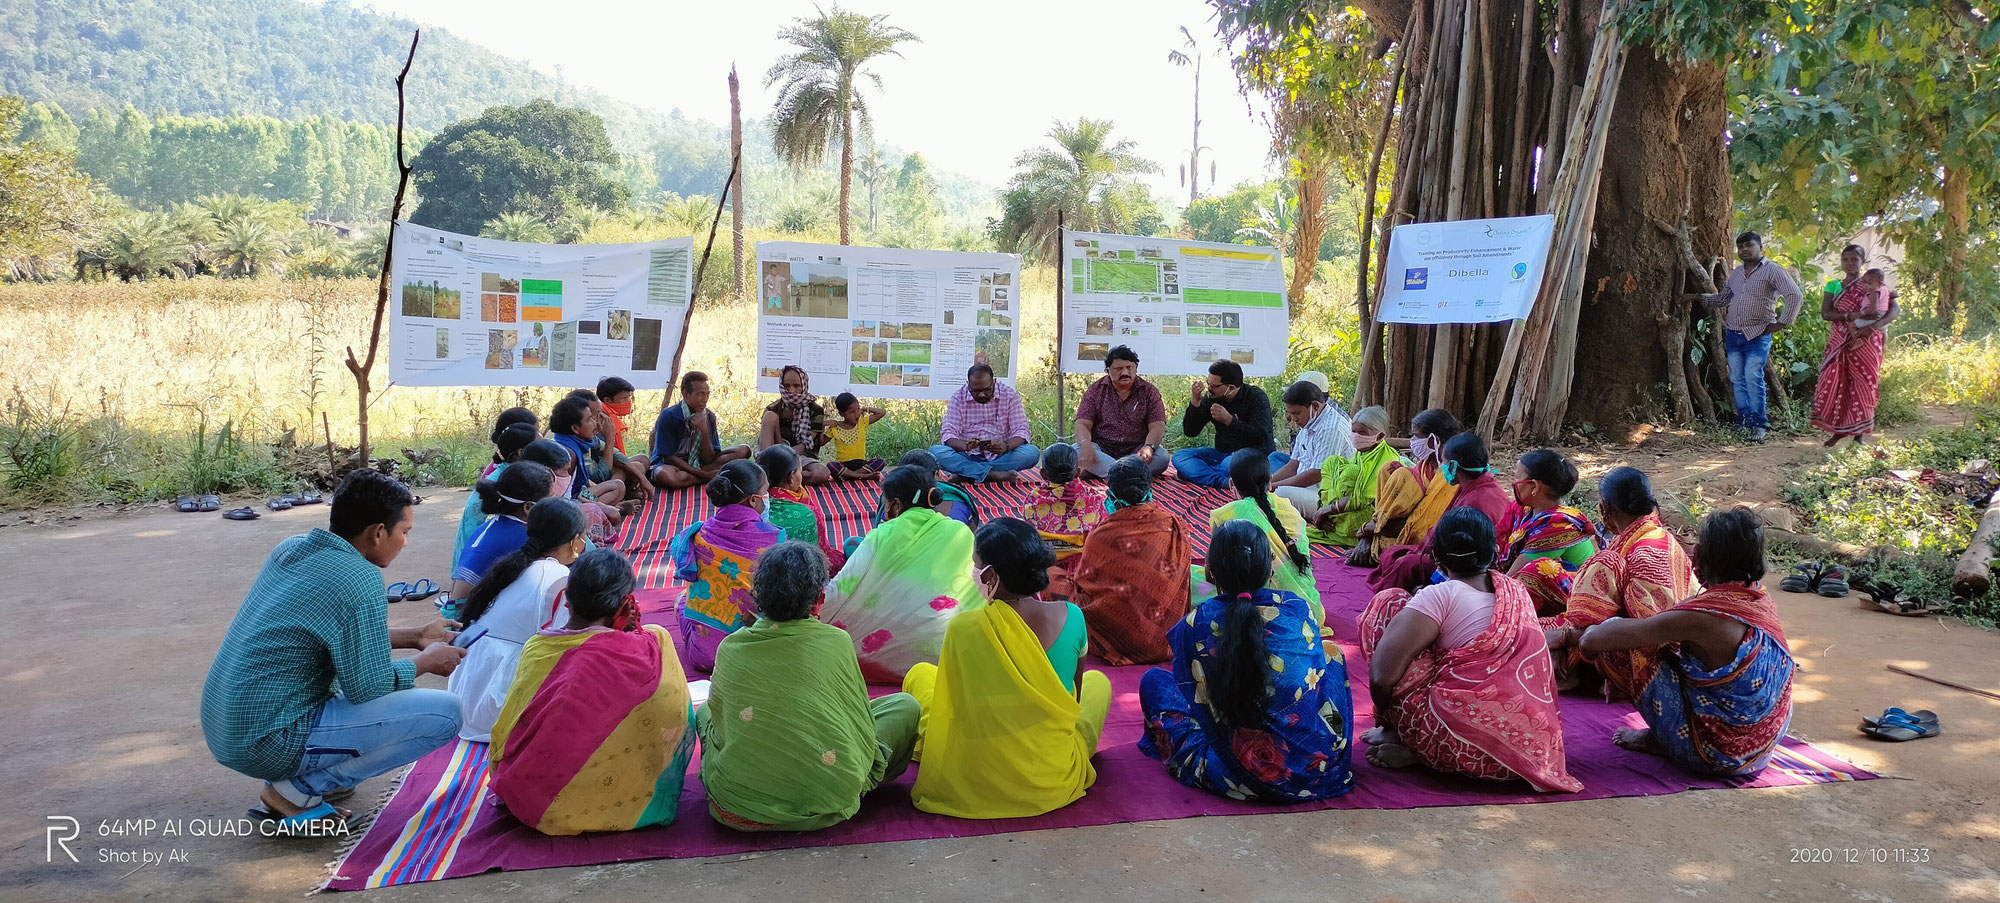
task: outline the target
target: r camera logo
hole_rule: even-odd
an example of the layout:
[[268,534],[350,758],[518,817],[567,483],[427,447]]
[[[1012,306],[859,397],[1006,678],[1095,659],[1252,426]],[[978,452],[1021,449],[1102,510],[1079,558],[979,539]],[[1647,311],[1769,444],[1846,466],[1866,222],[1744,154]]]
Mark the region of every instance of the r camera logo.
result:
[[1408,268],[1405,275],[1404,286],[1406,290],[1418,290],[1427,288],[1428,268]]

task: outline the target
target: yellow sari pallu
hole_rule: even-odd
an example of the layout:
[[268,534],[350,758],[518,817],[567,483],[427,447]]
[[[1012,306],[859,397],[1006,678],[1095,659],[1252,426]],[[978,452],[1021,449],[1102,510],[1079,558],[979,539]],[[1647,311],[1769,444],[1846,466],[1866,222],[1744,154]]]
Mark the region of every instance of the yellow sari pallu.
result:
[[1085,671],[1076,696],[1065,690],[1036,634],[1008,604],[992,603],[950,619],[939,665],[919,664],[910,670],[903,688],[917,698],[924,710],[917,754],[922,762],[912,796],[920,810],[961,818],[1010,818],[1045,814],[1080,799],[1097,777],[1091,762],[1110,704],[1110,684],[1103,672]]

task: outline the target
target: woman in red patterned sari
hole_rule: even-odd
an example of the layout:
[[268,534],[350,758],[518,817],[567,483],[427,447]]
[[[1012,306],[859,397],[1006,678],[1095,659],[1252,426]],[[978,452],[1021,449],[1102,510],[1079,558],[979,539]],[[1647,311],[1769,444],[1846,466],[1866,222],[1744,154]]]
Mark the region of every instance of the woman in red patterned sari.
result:
[[1849,436],[1858,444],[1872,431],[1879,394],[1879,379],[1886,343],[1886,327],[1900,312],[1893,292],[1884,287],[1884,275],[1878,268],[1860,272],[1867,256],[1859,245],[1850,244],[1842,251],[1841,262],[1846,278],[1827,284],[1820,316],[1831,324],[1814,398],[1810,425],[1831,435],[1824,445],[1831,447]]
[[1647,654],[1627,650],[1588,657],[1575,646],[1575,638],[1581,631],[1615,617],[1644,618],[1672,607],[1700,590],[1690,560],[1677,540],[1661,523],[1649,479],[1634,467],[1616,467],[1600,480],[1599,517],[1615,536],[1581,568],[1573,583],[1565,612],[1540,620],[1552,649],[1556,650],[1555,663],[1559,680],[1567,690],[1585,677],[1580,666],[1589,665],[1605,678],[1608,697],[1635,700],[1646,685]]
[[1400,588],[1376,594],[1358,622],[1362,651],[1370,660],[1370,684],[1377,726],[1365,734],[1370,762],[1380,767],[1398,768],[1421,764],[1438,771],[1489,780],[1525,779],[1539,792],[1576,792],[1583,785],[1567,773],[1552,663],[1528,593],[1519,582],[1493,569],[1496,541],[1492,520],[1473,507],[1449,509],[1432,532],[1434,555],[1450,579],[1423,588],[1414,596]]

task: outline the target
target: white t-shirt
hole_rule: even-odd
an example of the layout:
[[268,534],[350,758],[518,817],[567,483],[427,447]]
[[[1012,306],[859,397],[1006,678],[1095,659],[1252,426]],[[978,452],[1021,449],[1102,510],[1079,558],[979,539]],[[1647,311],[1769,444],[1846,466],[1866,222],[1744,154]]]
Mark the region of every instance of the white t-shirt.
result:
[[488,633],[473,645],[448,679],[447,689],[460,697],[462,708],[461,738],[469,741],[490,742],[492,728],[505,704],[524,642],[546,627],[562,627],[568,624],[569,614],[563,593],[569,576],[568,567],[546,557],[530,564],[520,577],[499,593],[492,605],[475,623],[486,626]]
[[1453,650],[1472,641],[1491,627],[1496,595],[1480,591],[1457,579],[1421,588],[1408,603],[1408,608],[1421,612],[1438,623],[1440,628],[1439,647]]
[[1290,453],[1299,470],[1318,469],[1328,457],[1352,458],[1356,455],[1351,436],[1351,420],[1337,404],[1329,401],[1321,412],[1295,434]]

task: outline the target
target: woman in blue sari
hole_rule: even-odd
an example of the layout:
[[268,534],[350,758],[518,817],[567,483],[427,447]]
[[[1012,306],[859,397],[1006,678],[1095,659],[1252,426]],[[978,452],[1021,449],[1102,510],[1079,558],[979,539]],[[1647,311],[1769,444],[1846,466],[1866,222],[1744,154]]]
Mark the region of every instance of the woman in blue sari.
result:
[[1307,602],[1292,592],[1267,588],[1272,562],[1269,541],[1259,523],[1232,519],[1214,530],[1207,559],[1209,577],[1218,591],[1167,632],[1174,657],[1173,672],[1151,668],[1141,680],[1140,699],[1147,723],[1139,750],[1164,761],[1171,775],[1185,785],[1240,800],[1291,802],[1339,797],[1354,786],[1350,762],[1352,707],[1344,660],[1331,640],[1323,643]]

